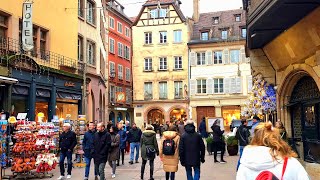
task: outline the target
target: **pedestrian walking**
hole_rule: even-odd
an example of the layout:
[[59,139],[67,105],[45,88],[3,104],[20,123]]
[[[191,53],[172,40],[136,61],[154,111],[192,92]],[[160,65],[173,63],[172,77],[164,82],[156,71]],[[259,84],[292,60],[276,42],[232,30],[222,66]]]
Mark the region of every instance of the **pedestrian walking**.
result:
[[[199,180],[200,178],[200,162],[204,163],[205,161],[205,147],[204,143],[200,134],[196,133],[194,123],[192,120],[187,120],[186,123],[185,128],[185,132],[182,136],[179,145],[179,154],[181,165],[185,167],[187,176],[187,180]],[[194,171],[194,177],[192,174],[193,169]]]
[[163,135],[163,139],[161,140],[160,147],[160,156],[161,160],[163,163],[163,169],[165,172],[166,180],[170,180],[168,179],[174,180],[175,178],[175,174],[178,170],[179,156],[179,147],[180,137],[175,126],[170,126],[168,130],[169,131],[164,132]]
[[126,146],[127,140],[127,134],[125,130],[124,129],[124,125],[122,124],[121,123],[119,127],[119,131],[118,133],[120,137],[120,144],[119,151],[120,149],[119,158],[117,164],[118,167],[119,165],[120,157],[121,159],[122,165],[124,165],[124,159]]
[[281,139],[282,139],[287,142],[288,142],[286,129],[285,128],[282,122],[281,121],[277,121],[275,125],[276,127],[279,131]]
[[109,131],[111,136],[111,146],[109,152],[108,160],[109,164],[112,169],[112,178],[114,178],[116,177],[115,173],[116,169],[116,162],[118,159],[119,155],[120,135],[119,136],[117,127],[113,126],[112,126]]
[[134,152],[136,149],[135,161],[136,163],[140,163],[138,161],[139,155],[140,141],[142,133],[142,131],[137,127],[135,123],[132,123],[132,128],[129,130],[128,137],[130,144],[130,159],[129,164],[133,164],[134,156]]
[[178,126],[178,130],[181,137],[185,132],[184,125],[184,121],[181,120],[179,125]]
[[59,167],[60,165],[60,172],[61,176],[57,179],[59,180],[64,179],[65,174],[65,170],[64,163],[65,158],[67,158],[67,179],[71,179],[72,163],[72,155],[74,148],[75,147],[77,143],[76,134],[72,131],[71,130],[71,125],[68,123],[64,123],[63,126],[63,131],[59,138],[60,156]]
[[236,136],[234,136],[238,139],[239,143],[239,149],[240,155],[237,166],[237,171],[240,165],[240,159],[241,159],[244,147],[247,146],[250,142],[249,143],[250,132],[248,128],[247,129],[247,125],[248,123],[246,119],[242,119],[241,122],[241,124],[238,129],[236,133]]
[[254,135],[254,129],[258,126],[260,122],[260,118],[259,117],[255,115],[253,118],[252,123],[253,121],[252,126],[250,132],[251,137],[255,136]]
[[94,158],[95,168],[98,169],[100,178],[100,180],[105,180],[105,174],[104,170],[108,159],[109,150],[111,145],[111,137],[110,135],[105,128],[105,127],[104,123],[98,123],[97,126],[97,132],[94,137]]
[[[130,123],[131,122],[127,121],[125,123],[124,130],[127,134],[127,136],[131,128]],[[130,152],[130,144],[129,140],[127,140],[126,145],[126,150],[125,148],[127,154],[128,153]]]
[[224,131],[221,131],[220,126],[220,120],[218,119],[217,118],[211,127],[211,128],[213,132],[213,143],[212,145],[214,153],[214,162],[216,163],[220,162],[217,159],[217,152],[220,151],[221,151],[221,158],[220,163],[222,164],[227,162],[223,159],[223,158],[225,151],[225,145],[226,145],[224,141],[222,136],[223,136]]
[[250,144],[245,147],[240,161],[241,163],[237,173],[236,180],[253,179],[263,179],[259,178],[266,175],[270,177],[272,176],[272,179],[299,180],[309,180],[309,176],[300,162],[296,159],[297,155],[285,141],[281,139],[278,131],[273,128],[271,123],[261,123],[255,128],[254,132],[255,134]]
[[[82,144],[84,153],[84,157],[86,165],[85,170],[85,176],[84,180],[88,180],[89,176],[91,161],[93,159],[94,149],[94,137],[96,132],[95,125],[93,122],[90,122],[88,128],[88,130],[84,135],[83,143]],[[99,174],[98,169],[94,169],[94,173],[96,180],[98,175]]]
[[207,138],[208,136],[206,125],[205,117],[203,117],[201,122],[200,123],[199,127],[199,131],[202,137],[203,138]]
[[163,132],[167,131],[170,125],[170,120],[166,120],[164,125],[163,126]]
[[147,125],[146,129],[142,134],[140,142],[141,146],[141,155],[142,159],[141,174],[141,180],[143,180],[144,176],[145,167],[147,162],[147,160],[149,160],[150,170],[150,179],[148,180],[154,180],[153,176],[154,170],[154,161],[155,157],[159,155],[159,150],[157,141],[156,136],[156,134],[152,125]]

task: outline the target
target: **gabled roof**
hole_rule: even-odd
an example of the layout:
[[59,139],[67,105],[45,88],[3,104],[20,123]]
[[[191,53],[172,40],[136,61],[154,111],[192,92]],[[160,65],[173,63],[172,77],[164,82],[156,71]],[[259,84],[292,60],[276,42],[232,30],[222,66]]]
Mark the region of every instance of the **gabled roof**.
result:
[[124,21],[125,19],[130,25],[134,22],[124,13],[123,9],[124,11],[124,7],[117,1],[116,0],[108,2],[107,1],[107,5],[110,7],[109,10],[118,15],[123,17]]
[[136,25],[138,21],[139,21],[141,16],[143,12],[146,7],[155,6],[159,5],[158,4],[159,1],[160,3],[160,5],[172,5],[180,18],[182,22],[184,22],[186,21],[186,17],[183,14],[179,6],[181,3],[181,1],[179,0],[147,0],[142,6],[142,7],[137,17],[136,17],[134,22],[133,25]]

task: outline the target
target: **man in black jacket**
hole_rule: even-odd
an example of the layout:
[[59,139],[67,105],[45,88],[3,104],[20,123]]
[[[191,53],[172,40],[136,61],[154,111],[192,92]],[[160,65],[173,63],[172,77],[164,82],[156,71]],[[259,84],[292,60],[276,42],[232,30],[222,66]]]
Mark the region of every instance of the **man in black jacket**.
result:
[[[90,122],[88,127],[88,131],[84,134],[84,138],[82,144],[83,149],[84,153],[84,157],[86,165],[85,170],[85,176],[84,180],[88,180],[90,169],[91,159],[93,159],[94,147],[94,137],[96,132],[95,125],[93,122]],[[96,169],[94,169],[95,174],[96,178],[98,174],[98,170]]]
[[129,131],[128,135],[128,139],[130,144],[130,159],[129,164],[133,165],[134,153],[135,148],[136,150],[135,162],[138,163],[139,154],[140,142],[141,137],[142,133],[142,131],[137,127],[135,123],[132,123],[132,127]]
[[104,171],[108,157],[109,149],[111,145],[111,136],[105,129],[105,125],[102,123],[98,123],[97,128],[97,132],[94,137],[94,152],[93,156],[95,165],[95,169],[98,169],[100,178],[100,180],[105,180],[105,173]]
[[64,123],[63,127],[63,131],[59,138],[60,156],[60,161],[59,163],[61,176],[57,179],[59,180],[64,179],[65,172],[64,161],[67,156],[67,166],[68,164],[67,171],[67,179],[71,179],[72,163],[72,154],[73,150],[77,143],[76,134],[72,131],[71,130],[71,125],[68,123]]
[[[189,180],[199,180],[200,178],[200,162],[204,163],[205,161],[205,146],[203,141],[201,135],[195,132],[195,128],[194,123],[191,119],[186,122],[185,128],[185,132],[182,136],[179,146],[179,153],[181,165],[185,167],[186,168],[187,178]],[[194,177],[192,174],[192,167],[194,170]]]
[[240,158],[241,158],[244,147],[249,144],[250,131],[249,130],[247,127],[247,123],[249,123],[244,119],[242,119],[241,122],[241,124],[238,129],[236,133],[236,138],[238,139],[239,143],[240,155],[237,166],[237,170],[238,170],[240,163]]

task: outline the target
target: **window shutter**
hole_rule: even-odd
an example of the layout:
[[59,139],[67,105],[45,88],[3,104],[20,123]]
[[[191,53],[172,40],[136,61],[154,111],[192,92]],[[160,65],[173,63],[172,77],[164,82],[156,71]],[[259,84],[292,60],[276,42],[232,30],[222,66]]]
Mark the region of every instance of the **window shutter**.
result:
[[213,94],[213,79],[212,78],[208,78],[207,81],[207,94]]
[[230,92],[230,78],[224,78],[224,92],[225,94],[229,94]]
[[230,78],[230,93],[236,93],[236,78]]
[[248,86],[248,92],[251,92],[252,90],[253,82],[251,74],[250,76],[247,76]]
[[195,95],[196,93],[196,80],[190,80],[190,95]]
[[191,65],[191,66],[195,66],[196,64],[196,53],[195,52],[191,52],[190,55],[190,59],[191,63],[190,61]]
[[223,50],[223,55],[222,59],[224,64],[229,64],[229,51],[230,50],[227,49]]
[[237,77],[236,80],[236,93],[241,93],[242,91],[241,80],[243,79],[241,77]]
[[240,62],[242,63],[246,63],[246,59],[245,50],[246,49],[242,48],[240,50]]
[[208,65],[212,65],[213,64],[212,55],[212,51],[206,51],[206,64]]

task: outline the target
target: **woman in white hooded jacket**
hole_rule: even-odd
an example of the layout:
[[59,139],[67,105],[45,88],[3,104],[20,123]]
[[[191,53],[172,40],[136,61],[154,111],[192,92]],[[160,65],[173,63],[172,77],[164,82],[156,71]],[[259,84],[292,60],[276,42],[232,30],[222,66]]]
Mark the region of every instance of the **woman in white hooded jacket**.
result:
[[[245,146],[240,162],[240,166],[237,173],[236,180],[253,180],[263,171],[267,170],[274,174],[278,179],[289,180],[309,180],[309,177],[307,173],[304,168],[296,158],[294,158],[298,156],[296,154],[286,142],[282,140],[277,129],[272,128],[272,123],[261,123],[254,129],[254,136],[249,146]],[[282,171],[285,157],[288,157],[287,165],[284,173],[282,178]]]

